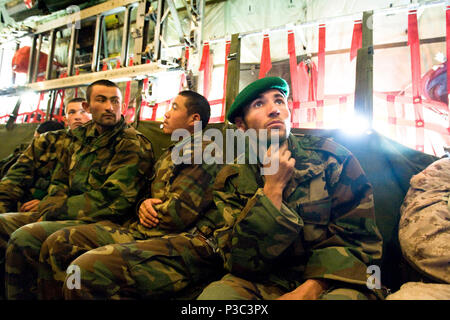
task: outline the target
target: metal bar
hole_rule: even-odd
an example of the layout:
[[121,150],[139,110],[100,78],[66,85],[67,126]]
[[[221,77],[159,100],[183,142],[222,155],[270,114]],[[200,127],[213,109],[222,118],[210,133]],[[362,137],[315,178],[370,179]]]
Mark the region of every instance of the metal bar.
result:
[[239,92],[240,67],[240,55],[241,39],[239,38],[239,34],[233,34],[231,38],[230,52],[227,58],[228,62],[228,78],[226,86],[226,110],[225,114],[227,113],[232,103]]
[[3,64],[4,50],[4,49],[2,46],[0,49],[1,54],[0,52],[0,72],[1,74]]
[[100,79],[108,79],[112,81],[119,82],[128,81],[135,78],[143,78],[151,74],[156,77],[158,73],[169,72],[182,72],[181,70],[173,71],[169,71],[165,68],[160,68],[156,63],[152,62],[139,65],[135,65],[124,68],[115,69],[90,73],[83,73],[76,76],[71,76],[60,79],[55,79],[33,83],[25,86],[23,89],[30,89],[36,91],[44,91],[56,89],[62,89],[86,85]]
[[43,34],[39,34],[38,39],[37,52],[35,58],[35,62],[33,70],[32,82],[34,82],[37,80],[38,72],[39,74],[39,69],[40,55],[43,37]]
[[362,48],[358,50],[356,66],[355,100],[354,107],[355,113],[363,116],[368,120],[370,127],[372,127],[373,117],[373,33],[372,28],[368,28],[367,21],[373,17],[373,11],[369,11],[363,13],[363,19]]
[[204,29],[204,18],[205,0],[197,0],[198,6],[198,14],[199,12],[198,23],[199,23],[198,27],[197,27],[199,31],[198,30],[197,36],[196,47],[200,50],[201,46],[202,48]]
[[161,53],[161,48],[160,35],[162,34],[162,30],[161,26],[162,22],[162,16],[164,9],[164,1],[162,0],[158,0],[157,15],[157,19],[155,27],[154,40],[154,53],[153,60],[156,61],[160,59]]
[[100,51],[102,32],[102,27],[104,19],[104,15],[98,15],[96,19],[95,34],[94,33],[93,51],[91,67],[92,72],[97,72],[99,68],[100,55]]
[[136,128],[138,127],[140,120],[141,113],[142,109],[141,107],[142,101],[142,93],[144,80],[139,80],[138,82],[138,86],[137,91],[138,93],[136,97],[136,101],[135,118],[133,123],[133,127]]
[[109,54],[108,54],[107,37],[106,22],[105,24],[103,20],[102,25],[102,31],[101,38],[103,42],[103,48],[104,58],[107,58]]
[[148,22],[146,18],[147,11],[150,6],[150,2],[147,0],[140,0],[137,10],[135,29],[134,36],[135,40],[134,49],[134,53],[133,64],[141,64],[143,59],[142,60],[142,55],[147,43]]
[[54,90],[51,90],[49,94],[49,97],[47,105],[46,116],[45,120],[48,121],[48,120],[52,120],[54,111],[55,100],[56,92],[58,91]]
[[52,30],[50,33],[49,44],[49,49],[47,61],[46,71],[45,78],[46,80],[50,80],[51,79],[53,63],[55,49],[56,39],[56,30]]
[[132,6],[128,6],[125,11],[124,14],[124,18],[123,33],[122,38],[121,59],[121,66],[124,67],[128,66],[129,40],[130,29],[130,25],[131,11],[133,8]]
[[37,26],[35,33],[40,33],[47,32],[51,30],[63,27],[75,21],[80,21],[101,14],[105,16],[119,12],[124,10],[127,5],[138,2],[138,0],[114,0],[108,1],[102,3],[82,10],[74,13]]
[[37,35],[34,35],[32,38],[32,43],[30,49],[29,63],[27,73],[27,83],[31,83],[33,80],[33,75],[35,59],[36,51],[36,47]]
[[184,5],[186,9],[186,13],[187,13],[189,19],[194,22],[195,25],[197,25],[197,23],[193,16],[191,12],[192,8],[191,7],[186,1],[187,0],[182,0],[183,4]]
[[175,28],[179,36],[180,41],[183,42],[185,37],[180,20],[174,3],[173,0],[166,0],[173,18],[175,26]]
[[[241,38],[257,36],[263,36],[266,32],[272,33],[281,32],[289,30],[294,30],[300,28],[318,27],[321,24],[331,25],[330,24],[359,20],[361,19],[363,12],[362,12],[334,17],[326,17],[307,22],[296,24],[288,24],[262,31],[257,30],[240,33]],[[434,7],[438,6],[447,5],[447,0],[441,0],[437,1],[433,1],[417,4],[412,4],[397,6],[397,7],[374,10],[373,16],[391,15],[406,12],[413,9],[421,9]],[[224,37],[222,38],[217,38],[208,40],[210,44],[225,42],[229,37]],[[181,47],[183,45],[176,45],[174,46],[170,46],[169,48]]]
[[76,50],[76,46],[78,38],[78,33],[79,29],[77,27],[75,23],[73,23],[71,27],[71,37],[69,45],[68,61],[68,65],[67,70],[68,76],[72,76],[74,73],[74,67]]

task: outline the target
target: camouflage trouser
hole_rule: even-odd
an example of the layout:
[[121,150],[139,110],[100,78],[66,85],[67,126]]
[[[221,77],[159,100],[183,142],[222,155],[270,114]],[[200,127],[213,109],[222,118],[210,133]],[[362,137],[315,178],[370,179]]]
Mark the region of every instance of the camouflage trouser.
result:
[[87,222],[73,220],[69,221],[46,221],[31,223],[23,226],[12,233],[6,249],[5,264],[5,273],[6,295],[7,299],[35,299],[37,296],[37,277],[39,256],[42,244],[51,234],[60,229],[70,226],[84,224]]
[[221,260],[213,252],[212,248],[199,237],[187,233],[137,241],[132,243],[107,245],[87,252],[72,262],[70,268],[80,269],[80,289],[68,288],[70,274],[66,279],[63,289],[65,299],[130,299],[185,298],[192,288],[202,287],[207,283],[219,279],[223,274],[221,270]]
[[110,244],[132,242],[136,240],[134,235],[131,230],[116,224],[110,221],[101,221],[101,222],[79,226],[64,228],[54,233],[43,243],[39,259],[38,290],[38,297],[45,300],[54,299],[63,299],[62,290],[66,274],[66,270],[70,263],[83,253],[96,248]]
[[34,222],[38,220],[40,215],[38,212],[16,212],[14,213],[6,213],[0,214],[0,298],[4,296],[5,288],[4,284],[5,268],[5,256],[6,250],[11,234],[19,228],[27,224]]
[[[272,283],[257,283],[248,281],[230,274],[226,274],[220,281],[213,282],[206,287],[197,299],[200,300],[273,300],[288,292],[285,289]],[[332,286],[320,296],[320,300],[362,300],[377,299],[374,295],[361,292],[355,289],[340,287],[336,287]]]

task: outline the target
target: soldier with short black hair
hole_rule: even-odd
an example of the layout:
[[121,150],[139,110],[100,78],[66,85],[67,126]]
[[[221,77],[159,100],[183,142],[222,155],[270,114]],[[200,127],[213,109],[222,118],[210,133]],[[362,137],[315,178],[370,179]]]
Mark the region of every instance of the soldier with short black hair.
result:
[[[203,130],[194,131],[196,121],[199,129],[207,125],[210,115],[210,105],[204,96],[192,91],[182,91],[174,100],[170,109],[166,112],[162,128],[165,134],[171,134],[178,130],[185,131],[186,135],[182,141],[174,143],[167,148],[155,165],[155,173],[147,197],[140,202],[136,216],[123,226],[105,221],[93,224],[66,228],[53,233],[44,243],[41,251],[38,283],[39,299],[62,299],[62,288],[66,297],[72,299],[105,299],[157,297],[170,297],[197,283],[201,280],[210,281],[218,277],[219,268],[211,268],[212,262],[218,260],[211,257],[213,252],[205,240],[209,231],[208,226],[208,217],[216,212],[212,199],[212,186],[220,166],[215,164],[195,163],[193,154],[196,148],[203,151],[210,142],[202,140]],[[80,269],[82,287],[78,289],[71,287],[65,279],[67,267],[71,263]],[[175,148],[185,151],[183,158],[189,158],[192,162],[175,164],[172,158]],[[105,286],[106,282],[115,284]],[[106,276],[109,280],[101,280]]]
[[67,133],[68,143],[58,156],[58,163],[53,171],[48,193],[40,202],[36,211],[39,222],[27,221],[28,214],[22,213],[11,213],[0,215],[0,257],[1,269],[5,261],[7,299],[36,299],[36,284],[37,272],[36,268],[42,243],[54,232],[67,226],[82,225],[105,220],[123,223],[130,218],[139,195],[145,185],[145,178],[152,173],[154,160],[150,141],[138,131],[126,124],[121,113],[122,94],[116,84],[107,80],[100,80],[89,85],[87,101],[80,102],[84,109],[92,115],[92,121]]

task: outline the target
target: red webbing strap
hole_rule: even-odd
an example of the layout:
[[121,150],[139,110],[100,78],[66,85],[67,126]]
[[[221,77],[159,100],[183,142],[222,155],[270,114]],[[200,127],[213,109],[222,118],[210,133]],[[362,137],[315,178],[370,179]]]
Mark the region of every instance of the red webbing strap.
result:
[[[447,6],[446,9],[446,51],[447,61],[449,60],[450,56],[450,6]],[[450,94],[450,75],[448,63],[447,64],[447,93]],[[449,134],[450,132],[450,116],[448,117],[449,121]]]
[[300,102],[309,101],[309,92],[310,88],[312,85],[311,78],[309,73],[308,66],[304,61],[302,61],[298,64],[297,69],[297,85],[298,99]]
[[203,84],[203,93],[204,97],[208,99],[209,94],[210,90],[211,70],[210,67],[210,54],[209,41],[204,41],[202,56],[200,64],[199,71],[204,71]]
[[130,96],[131,88],[131,81],[127,81],[126,86],[124,98],[122,113],[122,115],[126,115],[125,114],[128,108]]
[[[78,96],[78,86],[77,88],[76,86],[75,91],[74,97],[77,98]],[[76,74],[76,76],[79,75],[80,71],[79,68],[76,68],[75,76]]]
[[31,0],[24,0],[23,2],[24,2],[26,7],[28,8],[26,9],[31,9],[33,6],[33,1]]
[[185,58],[186,64],[185,62],[186,66],[186,70],[188,69],[189,57],[189,46],[186,46],[185,49]]
[[261,58],[260,66],[259,79],[264,78],[266,75],[270,70],[272,68],[270,50],[270,43],[269,36],[268,34],[264,34],[263,38],[263,42]]
[[[128,108],[131,91],[131,81],[127,81],[126,86],[124,100],[122,112],[122,116],[126,114]],[[132,66],[133,64],[133,59],[134,58],[130,57],[129,62],[129,66]]]
[[315,64],[314,63],[310,63],[309,65],[310,83],[308,95],[308,101],[315,101],[317,98],[317,91],[318,73],[317,68]]
[[424,152],[424,126],[423,111],[421,95],[421,88],[420,84],[421,78],[420,46],[418,31],[418,26],[416,10],[410,10],[408,16],[408,45],[410,46],[411,58],[412,86],[413,101],[414,107],[416,127],[416,150]]
[[224,74],[223,89],[222,108],[220,120],[220,122],[224,122],[225,120],[225,109],[226,95],[226,91],[228,72],[228,58],[230,51],[231,43],[230,39],[226,41],[225,52],[225,59]]
[[[297,65],[297,58],[295,48],[295,35],[293,30],[288,30],[288,49],[290,69],[291,83],[293,101],[292,103],[291,122],[298,127],[298,118],[294,112],[299,108],[300,104],[300,96],[299,87],[300,89],[299,80],[299,75],[302,71],[298,69],[303,69],[303,66]],[[303,61],[301,62],[304,65]]]
[[324,89],[325,67],[325,59],[326,37],[326,28],[324,23],[319,26],[319,38],[318,61],[318,68],[317,91],[317,98],[316,121],[316,128],[323,128],[323,121]]
[[325,66],[325,58],[326,36],[326,29],[325,24],[321,24],[320,26],[319,24],[319,38],[318,61],[318,68],[317,91],[317,100],[323,100],[324,98],[324,88]]
[[350,61],[352,61],[357,55],[357,53],[358,49],[362,48],[362,20],[356,20],[354,23],[354,27],[353,31],[351,47],[350,54]]

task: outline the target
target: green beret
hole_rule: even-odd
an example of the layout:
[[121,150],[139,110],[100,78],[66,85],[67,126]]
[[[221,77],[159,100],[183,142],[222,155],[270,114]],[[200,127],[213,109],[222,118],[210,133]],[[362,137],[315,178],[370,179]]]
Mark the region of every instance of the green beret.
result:
[[234,123],[234,118],[240,113],[241,109],[248,105],[254,100],[262,93],[271,89],[279,89],[287,98],[289,95],[289,87],[286,81],[279,77],[265,77],[253,82],[246,87],[238,94],[233,103],[228,111],[226,116],[228,120],[232,123]]

